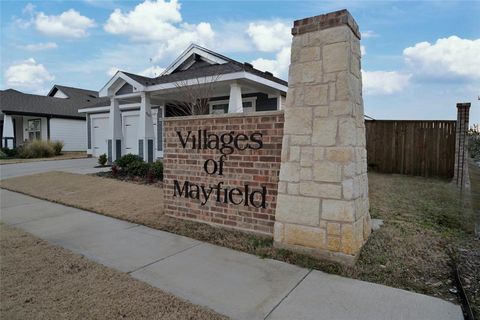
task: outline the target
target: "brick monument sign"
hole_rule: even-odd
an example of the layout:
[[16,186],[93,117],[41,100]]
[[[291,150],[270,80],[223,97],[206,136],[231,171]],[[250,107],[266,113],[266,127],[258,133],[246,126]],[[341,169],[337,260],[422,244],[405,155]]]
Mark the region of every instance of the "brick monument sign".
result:
[[165,210],[166,214],[180,218],[196,220],[246,230],[269,234],[273,234],[277,193],[278,175],[280,167],[283,130],[283,111],[257,114],[232,114],[209,116],[178,117],[165,120],[166,145],[164,162]]
[[371,231],[369,211],[365,134],[360,63],[360,33],[356,23],[347,10],[336,12],[296,21],[292,30],[293,38],[287,97],[284,111],[165,118],[164,185],[165,189],[165,213],[171,216],[272,235],[276,246],[302,251],[317,256],[350,264],[354,262]]

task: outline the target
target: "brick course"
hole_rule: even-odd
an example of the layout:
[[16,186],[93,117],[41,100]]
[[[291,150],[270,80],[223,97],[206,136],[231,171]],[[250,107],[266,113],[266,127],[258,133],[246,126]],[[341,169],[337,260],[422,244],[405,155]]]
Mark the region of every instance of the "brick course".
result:
[[[261,112],[249,115],[237,114],[198,116],[170,118],[165,120],[164,182],[165,196],[165,213],[170,216],[225,226],[267,234],[273,234],[277,196],[278,178],[280,169],[284,116],[282,110],[273,112]],[[222,176],[215,174],[211,175],[206,173],[204,169],[205,162],[209,159],[219,160],[222,154],[218,149],[192,149],[190,145],[183,148],[176,131],[180,131],[185,138],[189,130],[195,135],[198,130],[208,130],[209,134],[221,135],[232,131],[236,134],[241,133],[248,136],[259,131],[262,135],[263,147],[259,149],[236,150],[231,154],[226,156]],[[174,180],[178,180],[182,187],[184,180],[197,185],[214,186],[223,181],[223,187],[244,189],[244,185],[249,185],[249,191],[260,190],[264,185],[267,189],[266,202],[266,208],[233,204],[229,203],[217,202],[213,192],[211,197],[205,205],[201,205],[201,200],[183,197],[174,196]]]

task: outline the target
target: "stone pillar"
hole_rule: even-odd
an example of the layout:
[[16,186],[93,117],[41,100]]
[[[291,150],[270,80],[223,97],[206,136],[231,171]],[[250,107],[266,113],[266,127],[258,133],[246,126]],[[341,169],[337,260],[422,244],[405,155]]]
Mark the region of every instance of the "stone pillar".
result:
[[2,147],[11,149],[15,147],[15,137],[14,130],[13,117],[10,115],[5,114],[4,117],[3,129],[2,136]]
[[292,31],[293,37],[287,96],[285,108],[285,122],[274,236],[276,246],[303,251],[316,256],[348,264],[354,263],[371,230],[369,211],[365,132],[360,64],[360,33],[357,25],[347,9],[327,14],[295,21]]
[[153,121],[151,109],[151,102],[149,93],[143,92],[141,94],[141,100],[139,120],[138,131],[138,144],[139,156],[147,162],[152,163],[154,159],[154,134]]
[[112,97],[111,100],[110,110],[109,117],[109,131],[107,145],[107,157],[109,163],[112,163],[117,159],[121,157],[122,149],[122,138],[121,117],[121,113],[119,108],[119,104],[118,100]]
[[230,86],[230,93],[229,100],[228,113],[242,113],[243,111],[242,95],[241,91],[241,87],[239,84],[235,83],[231,83]]
[[467,171],[468,169],[468,163],[467,146],[468,142],[467,137],[467,133],[469,126],[469,110],[472,103],[457,103],[457,115],[456,132],[455,153],[454,176],[453,180],[460,189],[463,189],[468,183]]

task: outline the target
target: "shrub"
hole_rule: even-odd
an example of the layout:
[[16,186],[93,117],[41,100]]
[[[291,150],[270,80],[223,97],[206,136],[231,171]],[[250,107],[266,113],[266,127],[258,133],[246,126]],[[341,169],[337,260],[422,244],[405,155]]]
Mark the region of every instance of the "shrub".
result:
[[55,155],[55,150],[52,143],[48,141],[38,140],[34,140],[25,143],[18,151],[18,156],[21,158],[35,158],[50,157]]
[[107,162],[107,155],[105,154],[103,154],[99,156],[98,161],[99,165],[104,166],[105,166],[105,165]]
[[117,166],[114,163],[111,167],[111,170],[113,177],[117,177],[118,173],[118,171],[119,171]]
[[51,143],[54,150],[54,154],[57,155],[61,155],[62,150],[64,146],[64,145],[63,141],[55,141],[51,142]]
[[140,159],[129,163],[126,168],[126,170],[127,174],[131,176],[146,177],[147,173],[148,172],[150,167],[149,164]]
[[150,169],[147,171],[146,178],[146,182],[149,184],[151,184],[155,182],[155,178],[153,172],[150,167]]
[[17,155],[18,150],[15,148],[9,149],[11,148],[2,148],[1,150],[5,157],[6,158],[16,157]]
[[468,133],[469,140],[468,143],[468,150],[471,157],[472,158],[476,159],[480,159],[480,132],[470,129]]
[[132,154],[127,154],[123,156],[115,161],[115,163],[119,168],[123,170],[127,170],[128,165],[134,162],[139,161],[143,161],[139,156]]
[[163,163],[160,161],[159,161],[152,163],[150,166],[150,170],[154,178],[161,181],[163,180]]
[[7,157],[6,153],[4,153],[4,152],[1,148],[0,150],[0,159],[6,159]]

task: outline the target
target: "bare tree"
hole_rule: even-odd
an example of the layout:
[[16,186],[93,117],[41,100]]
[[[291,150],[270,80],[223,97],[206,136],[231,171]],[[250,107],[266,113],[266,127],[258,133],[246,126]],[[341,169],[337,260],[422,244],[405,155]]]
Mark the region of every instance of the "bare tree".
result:
[[179,116],[184,115],[200,115],[209,113],[209,101],[214,92],[216,84],[220,77],[220,74],[216,73],[213,75],[200,77],[195,79],[181,80],[174,83],[179,92],[180,98],[169,103],[174,108],[171,108],[172,113]]

